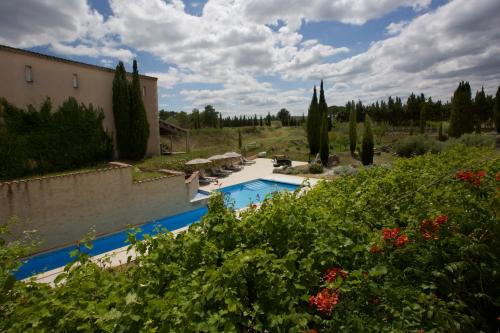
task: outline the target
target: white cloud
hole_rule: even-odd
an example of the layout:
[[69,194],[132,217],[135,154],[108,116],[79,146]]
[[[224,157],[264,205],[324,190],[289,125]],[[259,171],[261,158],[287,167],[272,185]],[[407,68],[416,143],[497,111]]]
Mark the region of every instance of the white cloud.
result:
[[11,46],[28,48],[33,46],[48,45],[54,52],[65,55],[77,55],[95,57],[107,56],[129,61],[134,57],[133,53],[129,50],[117,47],[110,36],[103,17],[98,11],[91,9],[86,0],[59,1],[55,0],[18,0],[14,1],[0,1],[0,44],[6,44]]
[[399,22],[393,22],[389,24],[386,28],[386,34],[389,35],[396,35],[402,31],[404,27],[408,24],[408,21],[401,21]]
[[[0,1],[0,43],[23,47],[47,45],[56,53],[129,60],[134,56],[134,50],[148,52],[165,62],[165,67],[146,74],[158,77],[160,87],[170,89],[181,83],[214,83],[217,89],[184,89],[180,94],[189,106],[201,106],[211,102],[219,110],[230,113],[237,112],[258,113],[284,106],[299,114],[306,110],[312,89],[294,88],[285,92],[272,84],[256,78],[269,77],[293,82],[302,87],[308,82],[326,78],[328,104],[341,103],[357,98],[369,101],[391,95],[407,96],[410,91],[432,93],[439,98],[448,98],[459,80],[470,80],[473,86],[483,84],[490,89],[497,85],[500,78],[500,24],[498,18],[500,4],[499,0],[452,0],[433,12],[419,12],[430,5],[431,0],[297,0],[293,1],[271,0],[209,0],[200,10],[199,16],[189,15],[182,0],[110,0],[112,15],[106,20],[83,0],[76,0],[64,2],[53,0],[22,0],[14,2]],[[315,39],[305,39],[300,29],[303,22],[336,21],[348,24],[361,25],[370,20],[382,17],[400,7],[412,8],[419,16],[409,21],[393,22],[386,27],[386,39],[373,42],[367,51],[339,61],[334,56],[351,52],[345,45],[326,45]]]
[[297,1],[263,0],[242,1],[239,2],[245,14],[257,22],[266,23],[275,23],[279,20],[283,20],[296,30],[300,27],[302,18],[308,21],[339,21],[344,23],[360,25],[365,23],[369,20],[380,17],[390,12],[399,7],[411,7],[416,10],[420,10],[427,7],[431,2],[431,0],[355,0],[348,1],[342,0],[319,0]]
[[472,2],[465,0],[454,0],[432,12],[421,15],[410,22],[395,36],[375,43],[365,52],[335,63],[316,64],[305,69],[293,71],[290,79],[317,78],[323,76],[328,79],[328,83],[348,83],[353,88],[340,94],[333,89],[328,90],[335,103],[343,103],[350,99],[359,99],[370,101],[392,95],[406,96],[412,91],[433,95],[433,97],[447,100],[460,80],[469,80],[475,89],[484,84],[491,94],[500,82],[500,61],[497,56],[500,52],[500,33],[498,15],[500,11],[500,2],[496,1],[480,0]]

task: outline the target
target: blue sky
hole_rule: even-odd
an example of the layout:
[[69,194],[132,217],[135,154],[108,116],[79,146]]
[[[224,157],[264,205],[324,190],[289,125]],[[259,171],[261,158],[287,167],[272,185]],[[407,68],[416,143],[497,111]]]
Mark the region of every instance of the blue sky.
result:
[[129,70],[133,58],[138,59],[140,72],[159,77],[159,108],[170,110],[188,110],[210,104],[227,115],[276,112],[284,106],[297,115],[306,112],[313,85],[324,79],[328,104],[342,104],[352,99],[359,99],[367,103],[393,95],[404,98],[412,92],[423,92],[435,99],[448,100],[459,80],[469,80],[474,90],[484,85],[487,92],[493,93],[500,82],[500,65],[497,60],[500,42],[500,2],[496,0],[376,0],[354,0],[350,2],[335,0],[299,0],[292,2],[276,0],[210,0],[206,1],[156,0],[75,0],[62,3],[56,0],[32,1],[20,6],[18,2],[0,3],[0,43],[112,68],[122,59]]

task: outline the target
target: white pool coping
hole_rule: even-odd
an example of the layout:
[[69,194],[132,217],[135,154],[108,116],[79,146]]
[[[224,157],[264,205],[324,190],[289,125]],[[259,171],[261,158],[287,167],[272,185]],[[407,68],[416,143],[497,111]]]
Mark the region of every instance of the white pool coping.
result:
[[[309,187],[315,186],[320,180],[311,178],[280,174],[272,174],[273,168],[271,159],[260,158],[255,160],[255,164],[245,166],[243,170],[234,173],[225,178],[222,178],[217,185],[212,184],[205,186],[200,186],[200,190],[212,192],[220,188],[229,186],[253,180],[260,179],[296,185],[309,185]],[[130,256],[130,261],[136,260],[137,254],[133,247],[128,251],[129,245],[97,255],[93,256],[89,259],[104,269],[120,266],[127,263]],[[65,265],[24,279],[25,282],[34,281],[38,283],[47,283],[53,285],[56,277],[64,271]],[[171,231],[174,236],[189,229],[189,225],[188,226]],[[296,166],[306,164],[306,162],[301,162],[293,161],[291,165]],[[248,209],[244,207],[242,210]]]

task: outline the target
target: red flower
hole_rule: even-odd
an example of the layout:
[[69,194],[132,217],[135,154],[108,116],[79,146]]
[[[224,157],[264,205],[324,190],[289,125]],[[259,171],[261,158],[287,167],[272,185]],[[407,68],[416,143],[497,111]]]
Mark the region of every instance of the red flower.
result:
[[384,228],[382,231],[383,237],[386,240],[393,239],[397,237],[400,230],[400,228],[398,227],[391,229]]
[[448,216],[446,215],[441,215],[437,217],[436,217],[434,222],[439,226],[443,224],[448,221]]
[[446,215],[440,215],[434,219],[434,221],[427,219],[421,222],[419,228],[422,235],[423,239],[428,240],[432,238],[436,240],[439,239],[439,230],[441,225],[448,221],[448,216]]
[[468,182],[476,186],[480,186],[481,184],[481,179],[486,176],[486,172],[483,170],[481,170],[476,173],[475,173],[471,171],[461,171],[457,172],[456,177],[458,179],[463,181]]
[[338,275],[339,275],[344,279],[346,279],[349,273],[343,270],[339,267],[328,268],[323,278],[327,282],[332,282],[336,280],[337,276]]
[[406,235],[400,235],[399,238],[398,236],[394,242],[394,245],[397,247],[403,247],[409,240],[408,236]]
[[318,311],[326,315],[330,315],[334,307],[338,302],[339,298],[339,294],[334,290],[326,288],[320,290],[316,296],[310,296],[309,300],[310,306],[315,306]]
[[500,172],[497,172],[496,177],[496,181],[500,181]]
[[313,329],[312,329],[308,332],[311,333],[317,333],[317,330]]

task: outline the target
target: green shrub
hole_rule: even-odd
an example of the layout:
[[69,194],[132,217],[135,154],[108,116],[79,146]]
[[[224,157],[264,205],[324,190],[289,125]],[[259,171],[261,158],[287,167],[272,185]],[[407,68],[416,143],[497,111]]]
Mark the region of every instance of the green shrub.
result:
[[56,112],[51,112],[51,104],[48,98],[38,110],[30,106],[25,111],[15,107],[4,100],[0,100],[3,109],[2,116],[2,121],[6,126],[0,133],[0,181],[33,174],[41,174],[77,168],[94,164],[110,159],[112,152],[112,141],[103,129],[102,122],[104,118],[102,111],[93,107],[80,104],[73,98],[69,98],[59,108]]
[[462,144],[469,147],[493,147],[495,143],[495,139],[493,136],[477,134],[473,133],[467,133],[458,138],[454,139],[450,139],[444,146],[448,149],[457,145]]
[[398,156],[403,157],[408,157],[419,156],[424,154],[428,152],[437,153],[442,150],[442,144],[426,136],[418,135],[410,136],[403,139],[395,146],[395,151]]
[[[0,332],[44,332],[103,331],[126,332],[307,332],[313,329],[322,332],[496,332],[498,328],[500,285],[500,231],[498,221],[500,203],[495,175],[500,169],[500,160],[494,151],[460,147],[438,154],[397,160],[391,169],[375,167],[361,168],[355,176],[340,178],[334,182],[322,182],[302,196],[297,193],[279,193],[263,202],[260,208],[241,213],[239,219],[223,205],[223,196],[213,196],[208,215],[177,237],[164,233],[137,244],[131,234],[130,239],[141,256],[126,269],[104,270],[81,255],[80,264],[67,269],[63,276],[65,283],[54,287],[42,284],[12,281],[10,270],[19,257],[0,242]],[[331,311],[319,311],[315,296],[322,292],[326,296],[340,295]]]
[[309,166],[309,173],[314,174],[319,174],[323,173],[323,165],[319,163],[311,163]]

